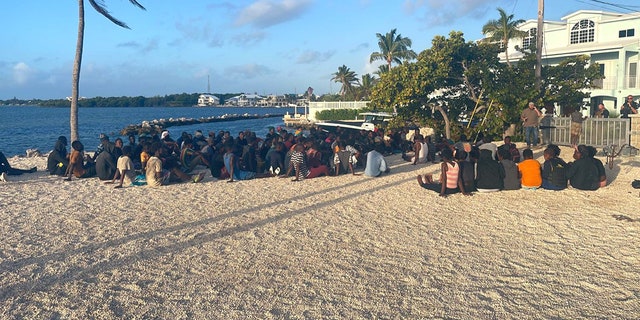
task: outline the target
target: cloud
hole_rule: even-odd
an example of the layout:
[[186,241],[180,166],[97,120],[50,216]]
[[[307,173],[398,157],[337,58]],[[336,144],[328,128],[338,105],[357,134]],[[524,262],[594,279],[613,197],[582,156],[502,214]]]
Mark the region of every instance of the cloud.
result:
[[454,2],[437,0],[405,0],[404,5],[404,11],[409,15],[418,13],[423,15],[422,19],[430,26],[447,25],[453,24],[457,19],[464,18],[481,18],[486,14],[488,10],[494,9],[506,1],[484,0],[459,0]]
[[117,47],[122,48],[131,48],[143,53],[147,53],[155,50],[158,49],[158,41],[154,39],[149,41],[144,45],[138,42],[133,41],[121,43],[117,45]]
[[258,28],[265,28],[299,18],[312,4],[314,0],[257,0],[252,4],[240,11],[235,21],[235,26],[240,26],[251,25]]
[[249,33],[245,33],[237,35],[233,37],[233,42],[241,46],[246,46],[258,43],[266,38],[267,34],[265,32],[259,31],[254,31],[256,32]]
[[296,60],[296,63],[301,64],[308,64],[327,61],[335,54],[335,50],[328,51],[324,52],[314,51],[307,50],[307,51],[301,53]]
[[13,66],[13,76],[14,80],[17,84],[22,85],[28,82],[29,78],[30,79],[34,72],[27,64],[23,62],[19,62]]
[[363,49],[367,49],[369,47],[369,43],[367,43],[366,42],[358,45],[349,51],[350,53],[354,53],[359,51]]
[[267,75],[274,74],[275,71],[265,66],[256,64],[248,64],[244,65],[230,67],[225,69],[225,74],[233,77],[237,77],[243,79],[251,79]]
[[181,46],[185,40],[189,40],[205,44],[209,47],[220,47],[224,44],[221,35],[212,31],[214,28],[207,22],[201,20],[203,19],[194,19],[187,22],[178,21],[175,25],[176,28],[182,36],[180,39],[176,39],[170,42],[169,45],[174,46]]

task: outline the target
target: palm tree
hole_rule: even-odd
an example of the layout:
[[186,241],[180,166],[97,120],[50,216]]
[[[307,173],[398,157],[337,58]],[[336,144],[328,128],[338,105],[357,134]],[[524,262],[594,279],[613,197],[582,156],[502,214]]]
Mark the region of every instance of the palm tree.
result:
[[[75,57],[73,69],[72,82],[72,91],[70,113],[70,117],[71,141],[78,140],[78,108],[79,86],[79,81],[83,49],[84,31],[84,0],[78,0],[79,10],[79,17],[77,41]],[[129,29],[129,27],[123,22],[115,18],[107,11],[105,6],[101,0],[98,4],[97,0],[88,0],[91,5],[96,11],[104,16],[118,26]],[[146,10],[137,0],[128,0],[134,5],[143,10]]]
[[374,71],[374,74],[378,76],[378,77],[382,77],[382,75],[389,71],[389,69],[387,65],[379,65],[378,68],[378,70]]
[[364,74],[366,75],[362,75],[360,87],[358,89],[360,98],[364,99],[368,99],[371,93],[373,88],[379,80],[372,75],[370,74]]
[[373,52],[370,56],[370,63],[379,60],[384,60],[387,64],[389,71],[391,68],[391,64],[394,62],[400,64],[404,60],[410,60],[414,59],[418,56],[414,51],[410,49],[412,42],[409,38],[402,37],[400,34],[396,35],[396,29],[393,29],[384,35],[377,33],[376,35],[378,39],[378,45],[380,49],[380,52]]
[[349,69],[345,64],[339,67],[337,72],[333,74],[332,80],[337,83],[342,83],[342,85],[339,93],[343,98],[347,94],[353,94],[354,85],[360,84],[355,72]]
[[509,15],[501,8],[497,8],[501,19],[488,21],[482,28],[482,33],[489,36],[488,38],[493,41],[500,42],[505,50],[505,58],[508,66],[511,67],[508,55],[508,43],[510,39],[525,37],[526,33],[527,32],[517,29],[517,26],[525,22],[523,19],[513,20],[514,16],[513,14]]

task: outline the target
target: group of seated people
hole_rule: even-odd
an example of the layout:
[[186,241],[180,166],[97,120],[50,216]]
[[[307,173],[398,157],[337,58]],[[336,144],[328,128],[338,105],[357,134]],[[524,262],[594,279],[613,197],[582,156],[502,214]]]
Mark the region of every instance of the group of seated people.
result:
[[347,173],[356,174],[357,167],[364,167],[364,175],[377,176],[390,171],[383,156],[403,147],[402,142],[394,143],[396,137],[385,136],[383,132],[353,131],[340,131],[330,133],[312,129],[306,137],[300,129],[292,134],[281,128],[270,127],[265,137],[257,137],[255,133],[248,130],[240,132],[234,138],[229,131],[210,132],[206,138],[199,129],[194,135],[184,132],[175,141],[167,130],[154,135],[140,134],[137,144],[134,135],[128,136],[129,144],[125,146],[120,137],[113,142],[104,134],[99,135],[100,143],[93,156],[85,155],[84,145],[79,141],[72,141],[71,152],[67,154],[67,138],[60,136],[48,157],[47,170],[52,174],[66,177],[65,181],[71,181],[72,177],[79,178],[97,177],[107,183],[116,183],[116,187],[144,184],[151,186],[159,186],[172,182],[201,181],[204,177],[203,167],[215,178],[232,181],[275,176],[292,177],[296,180]]
[[442,196],[458,193],[469,195],[472,191],[485,192],[493,192],[503,190],[534,189],[561,190],[566,189],[569,185],[575,189],[586,190],[594,190],[606,186],[607,180],[603,162],[595,158],[596,150],[593,146],[579,145],[574,149],[573,157],[574,161],[566,163],[560,156],[560,148],[555,145],[548,145],[543,154],[544,160],[543,164],[534,159],[533,152],[530,148],[522,150],[522,161],[520,161],[520,153],[509,137],[505,137],[504,144],[499,147],[491,141],[491,137],[485,137],[482,142],[474,145],[470,144],[463,138],[462,143],[448,144],[439,152],[442,159],[440,181],[434,181],[431,174],[417,176],[418,184],[424,188],[438,192]]

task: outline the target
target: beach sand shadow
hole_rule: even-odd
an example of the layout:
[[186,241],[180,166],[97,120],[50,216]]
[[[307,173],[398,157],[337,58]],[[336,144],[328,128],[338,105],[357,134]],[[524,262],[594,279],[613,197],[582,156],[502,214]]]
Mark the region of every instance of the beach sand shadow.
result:
[[[32,280],[6,285],[0,289],[0,301],[5,301],[14,297],[24,295],[32,292],[45,291],[54,286],[64,284],[83,279],[91,279],[102,273],[143,261],[152,260],[165,255],[183,252],[188,249],[223,238],[262,227],[308,213],[319,208],[335,206],[356,196],[351,190],[353,186],[368,183],[367,179],[359,179],[355,181],[326,189],[319,190],[300,195],[300,197],[310,197],[324,194],[330,192],[342,194],[340,197],[318,203],[312,203],[287,213],[224,229],[184,241],[178,241],[170,244],[146,248],[123,257],[100,262],[88,267],[69,266],[66,270],[60,270],[54,274],[42,276],[38,279],[35,271]],[[291,199],[282,199],[265,204],[257,205],[217,216],[146,232],[139,233],[100,243],[87,245],[68,251],[53,253],[35,257],[30,257],[13,261],[4,261],[0,263],[0,269],[10,273],[21,272],[21,269],[36,264],[36,269],[43,269],[48,265],[63,261],[70,261],[75,255],[90,255],[102,249],[127,245],[131,242],[139,240],[149,240],[190,229],[218,223],[224,220],[258,212],[265,208],[289,203]],[[414,177],[401,180],[391,180],[376,189],[381,190],[395,187],[400,183],[411,181]]]

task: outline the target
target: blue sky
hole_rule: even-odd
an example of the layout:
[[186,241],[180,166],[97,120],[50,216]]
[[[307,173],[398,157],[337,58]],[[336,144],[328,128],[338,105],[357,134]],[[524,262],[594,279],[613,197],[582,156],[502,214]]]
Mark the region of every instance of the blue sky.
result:
[[[266,94],[303,93],[310,85],[316,94],[336,93],[340,85],[329,80],[343,63],[359,75],[376,71],[379,63],[369,64],[369,54],[378,50],[376,33],[384,34],[396,27],[397,32],[413,41],[412,49],[418,53],[429,47],[434,35],[448,35],[451,30],[463,31],[467,40],[481,39],[482,24],[498,17],[496,7],[501,7],[519,19],[537,19],[537,0],[238,0],[232,1],[182,0],[138,0],[148,11],[142,11],[126,0],[104,0],[108,10],[116,17],[128,24],[132,30],[120,28],[99,14],[86,2],[85,38],[80,90],[80,96],[152,96],[179,93],[206,92],[209,75],[212,93],[227,93],[240,92]],[[0,32],[0,99],[55,99],[70,96],[72,67],[75,51],[77,28],[77,0],[31,0],[27,1],[1,1],[0,6],[4,26]],[[556,20],[578,9],[617,11],[590,0],[546,0],[545,19]],[[611,0],[611,2],[632,4],[634,0]]]

